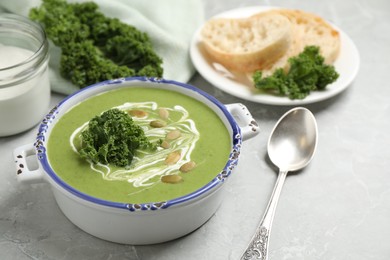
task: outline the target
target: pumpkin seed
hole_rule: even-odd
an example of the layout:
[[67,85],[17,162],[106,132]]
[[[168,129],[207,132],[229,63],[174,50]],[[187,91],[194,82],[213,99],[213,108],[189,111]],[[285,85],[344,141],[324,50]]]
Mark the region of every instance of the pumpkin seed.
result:
[[195,162],[191,161],[188,162],[183,164],[179,169],[181,172],[186,173],[190,171],[195,168],[196,164]]
[[170,147],[170,143],[165,140],[161,143],[161,145],[160,146],[165,149],[171,148]]
[[138,110],[134,109],[135,110],[129,110],[128,113],[130,116],[141,118],[149,116],[148,115],[148,113],[147,112],[142,110]]
[[169,132],[168,132],[166,136],[166,139],[169,140],[173,140],[179,138],[181,136],[181,132],[178,130],[173,130]]
[[170,165],[172,165],[176,163],[180,160],[181,154],[180,152],[176,151],[173,152],[169,154],[168,155],[165,160],[165,164]]
[[154,120],[150,122],[150,126],[154,128],[161,128],[166,126],[167,124],[166,122],[159,120]]
[[161,177],[161,181],[165,183],[169,183],[174,184],[178,183],[182,181],[182,177],[179,175],[165,175]]
[[164,120],[168,119],[169,115],[169,111],[168,110],[164,108],[160,108],[159,110],[159,114],[160,118],[164,119]]

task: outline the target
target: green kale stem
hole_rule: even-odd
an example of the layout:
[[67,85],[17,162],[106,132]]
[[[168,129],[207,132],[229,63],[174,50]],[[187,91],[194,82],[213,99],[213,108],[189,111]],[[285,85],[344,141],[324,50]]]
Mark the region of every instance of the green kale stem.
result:
[[98,5],[92,2],[74,3],[68,3],[64,0],[43,0],[41,6],[31,9],[29,15],[31,19],[40,22],[44,27],[49,39],[57,46],[61,48],[60,74],[81,88],[104,80],[123,77],[137,76],[163,77],[162,59],[155,52],[148,35],[130,25],[126,24],[115,18],[109,18],[98,11]]
[[334,66],[325,64],[324,59],[320,54],[320,50],[318,46],[306,46],[303,52],[296,56],[292,57],[288,60],[290,68],[286,74],[282,68],[276,69],[271,76],[263,77],[261,71],[256,71],[253,76],[254,85],[258,89],[262,90],[283,96],[287,96],[291,99],[303,99],[309,95],[312,91],[325,89],[326,86],[336,81],[339,76],[334,67]]

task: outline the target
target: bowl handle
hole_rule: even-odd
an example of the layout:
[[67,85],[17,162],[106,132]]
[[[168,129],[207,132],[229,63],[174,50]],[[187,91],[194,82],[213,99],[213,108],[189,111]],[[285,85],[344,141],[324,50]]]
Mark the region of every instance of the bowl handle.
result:
[[16,168],[17,180],[22,183],[30,184],[35,183],[40,183],[44,181],[43,173],[39,162],[37,168],[36,166],[32,167],[33,162],[26,159],[29,157],[34,157],[36,154],[36,152],[34,144],[26,144],[28,145],[21,146],[15,149],[13,153],[14,160]]
[[224,105],[227,109],[232,115],[241,129],[242,136],[244,141],[251,138],[255,136],[259,133],[259,128],[258,124],[249,111],[246,106],[240,103],[233,103],[235,104],[230,104]]

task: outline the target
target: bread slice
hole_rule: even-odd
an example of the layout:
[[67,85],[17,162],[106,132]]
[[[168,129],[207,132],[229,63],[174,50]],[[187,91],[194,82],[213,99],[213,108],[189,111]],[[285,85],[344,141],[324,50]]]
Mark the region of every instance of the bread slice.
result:
[[[278,68],[282,68],[287,72],[289,69],[288,59],[297,55],[303,51],[305,46],[315,45],[320,47],[320,52],[323,57],[326,64],[332,64],[338,57],[340,49],[340,37],[339,32],[332,27],[332,26],[319,16],[306,12],[298,10],[286,9],[276,9],[256,14],[251,17],[252,18],[260,17],[266,15],[278,14],[287,17],[292,24],[293,39],[289,49],[285,54],[267,68],[262,69],[263,78],[269,76]],[[247,77],[252,80],[252,73],[247,73]]]
[[206,22],[201,31],[202,42],[207,53],[217,62],[223,65],[228,69],[240,72],[251,72],[269,67],[289,50],[292,39],[292,24],[285,16],[277,14],[268,14],[264,15],[241,19],[233,19],[219,18],[210,20]]
[[326,64],[332,64],[337,58],[339,54],[340,48],[340,35],[338,31],[331,25],[322,18],[314,14],[298,10],[280,9],[275,11],[278,13],[285,16],[302,31],[302,40],[303,46],[302,51],[305,46],[316,45],[320,47],[321,54],[324,58]]
[[[338,56],[340,49],[340,36],[339,32],[323,19],[317,15],[299,10],[283,9],[270,10],[269,13],[278,14],[282,15],[288,18],[293,25],[296,34],[299,39],[300,47],[293,43],[292,48],[297,48],[298,53],[302,51],[305,46],[316,45],[320,47],[321,54],[324,58],[326,64],[332,64]],[[264,13],[260,13],[253,16],[252,18],[264,15]]]
[[[297,55],[301,52],[303,51],[305,44],[304,46],[303,37],[303,31],[301,27],[297,25],[294,21],[291,21],[292,25],[291,29],[292,37],[291,43],[289,48],[285,53],[284,55],[283,55],[273,63],[269,65],[269,66],[262,69],[262,74],[264,77],[269,76],[273,73],[276,69],[281,68],[286,72],[289,70],[289,66],[288,59]],[[273,11],[257,14],[255,16],[269,15],[271,13],[278,13]],[[249,74],[252,75],[252,73]]]

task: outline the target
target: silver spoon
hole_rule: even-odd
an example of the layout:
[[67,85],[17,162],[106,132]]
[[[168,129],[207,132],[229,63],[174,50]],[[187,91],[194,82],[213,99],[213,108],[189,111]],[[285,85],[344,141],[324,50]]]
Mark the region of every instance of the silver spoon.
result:
[[317,137],[318,133],[316,121],[312,113],[306,108],[298,107],[290,110],[281,117],[276,124],[268,140],[268,154],[270,159],[279,169],[278,177],[271,197],[264,215],[249,245],[240,260],[250,260],[255,259],[268,260],[268,248],[271,228],[276,208],[285,178],[289,171],[296,171],[305,167],[311,160],[315,152],[317,143]]

